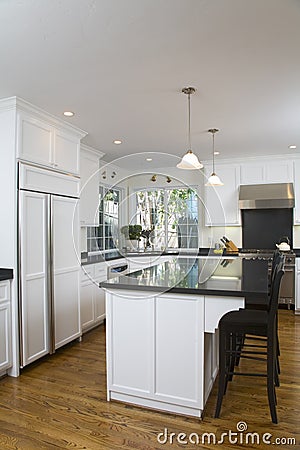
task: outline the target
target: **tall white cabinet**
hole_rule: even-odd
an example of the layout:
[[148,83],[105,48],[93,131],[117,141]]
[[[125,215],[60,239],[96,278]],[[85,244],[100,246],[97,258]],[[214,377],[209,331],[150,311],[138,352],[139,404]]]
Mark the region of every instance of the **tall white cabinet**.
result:
[[100,181],[99,174],[99,160],[105,154],[95,149],[84,144],[81,144],[80,153],[80,173],[81,177],[80,184],[80,222],[81,226],[95,226],[99,225],[99,216],[98,212],[99,204],[99,185]]
[[21,363],[22,367],[47,354],[52,353],[58,348],[81,335],[80,318],[79,278],[80,274],[79,235],[79,212],[77,196],[79,180],[72,177],[74,191],[72,198],[69,185],[70,177],[65,175],[59,176],[60,186],[57,185],[57,175],[40,168],[31,168],[23,164],[20,167],[19,198],[19,224],[20,233],[19,240],[20,244],[19,257],[21,262],[19,275],[20,279],[20,295],[19,299],[21,324]]
[[[80,141],[87,133],[17,97],[0,100],[0,204],[5,213],[5,220],[0,221],[0,266],[14,269],[14,278],[11,283],[11,340],[12,354],[9,375],[18,376],[20,365],[20,355],[26,345],[26,359],[30,362],[46,352],[49,345],[49,331],[42,326],[49,315],[49,306],[42,297],[50,290],[48,271],[47,253],[44,247],[44,238],[48,236],[46,228],[46,200],[42,195],[51,193],[60,195],[63,188],[65,197],[79,197],[80,151]],[[72,214],[72,225],[59,214],[75,208],[66,202],[54,202],[53,207],[57,220],[53,225],[56,229],[57,243],[52,242],[57,251],[53,253],[53,261],[56,265],[52,289],[55,294],[57,317],[53,317],[56,326],[55,347],[62,345],[73,337],[77,336],[80,328],[79,315],[79,266],[80,258],[74,262],[62,260],[60,253],[75,245],[67,240],[67,233],[72,229],[76,235],[79,225],[79,212]],[[29,192],[25,200],[18,197],[19,162],[29,169],[22,174],[24,184]],[[20,273],[18,259],[19,227],[22,234],[22,273],[23,284],[19,291],[18,281]],[[77,310],[69,314],[71,298],[77,298]],[[44,171],[43,189],[39,189],[40,179],[40,171]],[[22,330],[19,334],[19,317],[23,307]],[[36,319],[36,330],[32,334],[30,324]],[[18,218],[26,208],[26,216],[22,217],[22,222],[18,224]],[[26,305],[22,303],[20,293],[28,299]],[[41,195],[32,195],[40,191]],[[54,184],[55,190],[50,189]],[[67,293],[70,286],[70,295]],[[56,256],[60,262],[55,261]]]

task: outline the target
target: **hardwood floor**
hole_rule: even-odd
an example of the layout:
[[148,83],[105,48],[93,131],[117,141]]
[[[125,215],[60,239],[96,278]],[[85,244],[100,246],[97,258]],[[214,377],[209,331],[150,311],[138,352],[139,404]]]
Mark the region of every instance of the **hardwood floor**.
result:
[[[220,419],[213,419],[216,397],[216,384],[208,401],[203,421],[174,415],[145,410],[115,402],[106,402],[105,351],[105,329],[103,325],[85,335],[81,343],[77,342],[59,350],[56,354],[23,370],[19,378],[4,377],[0,381],[0,449],[53,449],[64,448],[109,450],[120,449],[140,449],[144,450],[168,448],[208,449],[213,448],[235,449],[240,448],[270,448],[270,446],[261,442],[263,433],[271,433],[270,442],[275,442],[276,438],[284,439],[291,438],[296,439],[296,445],[275,445],[280,448],[300,448],[300,316],[295,316],[292,311],[281,310],[279,316],[279,330],[281,346],[281,386],[277,390],[279,425],[272,424],[270,418],[264,378],[236,377],[230,384],[222,407]],[[258,432],[260,444],[245,443],[246,432],[239,434],[240,445],[232,443],[225,436],[224,443],[215,445],[206,438],[205,443],[201,443],[202,433],[214,433],[219,440],[222,432],[236,432],[238,421],[246,421],[250,433]],[[157,433],[161,433],[168,429],[168,441],[164,443],[164,434],[157,440]],[[188,441],[187,445],[177,441],[179,432],[187,436],[179,436],[179,441]],[[253,365],[252,361],[242,361],[242,364]]]

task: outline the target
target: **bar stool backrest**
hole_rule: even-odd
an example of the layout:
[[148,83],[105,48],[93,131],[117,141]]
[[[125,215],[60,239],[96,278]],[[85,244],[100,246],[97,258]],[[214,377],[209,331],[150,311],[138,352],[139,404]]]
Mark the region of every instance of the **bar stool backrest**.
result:
[[285,259],[283,255],[281,255],[280,259],[276,266],[274,270],[274,275],[273,280],[271,286],[270,294],[269,313],[269,318],[270,320],[274,320],[278,307],[278,301],[280,286],[283,274],[284,274],[284,259]]
[[279,249],[276,249],[273,254],[272,260],[271,275],[270,281],[272,284],[275,273],[275,269],[280,260],[282,256],[282,254]]

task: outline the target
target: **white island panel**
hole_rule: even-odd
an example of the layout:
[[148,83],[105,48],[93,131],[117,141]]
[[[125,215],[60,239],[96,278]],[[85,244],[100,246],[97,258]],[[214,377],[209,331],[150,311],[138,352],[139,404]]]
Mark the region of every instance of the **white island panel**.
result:
[[112,325],[113,346],[111,355],[112,359],[111,384],[116,388],[120,388],[125,392],[151,393],[152,389],[152,366],[153,342],[153,298],[148,296],[145,298],[140,298],[128,293],[122,295],[116,295],[112,304],[108,307],[113,318]]
[[[218,339],[214,333],[219,315],[243,306],[243,298],[215,297],[192,294],[158,293],[147,291],[121,290],[117,289],[106,293],[107,325],[107,398],[165,411],[188,415],[200,418],[217,374]],[[212,328],[212,332],[206,333],[206,328]]]
[[202,355],[204,342],[203,338],[204,320],[204,297],[184,297],[178,298],[168,295],[156,298],[155,329],[155,347],[156,351],[155,370],[155,395],[164,398],[173,403],[179,402],[186,405],[194,402],[201,408],[203,407],[202,400],[202,373],[200,359],[200,355]]

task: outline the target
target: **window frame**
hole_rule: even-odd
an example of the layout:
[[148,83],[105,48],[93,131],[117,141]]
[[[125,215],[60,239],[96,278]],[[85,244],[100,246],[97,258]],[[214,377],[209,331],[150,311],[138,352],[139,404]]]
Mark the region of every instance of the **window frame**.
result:
[[[110,190],[119,191],[118,208],[118,222],[117,226],[119,230],[122,219],[120,213],[119,208],[124,198],[124,188],[117,186],[112,187],[106,184],[102,183],[99,186],[99,201],[98,206],[99,222],[99,226],[87,227],[90,228],[99,229],[101,225],[102,231],[102,236],[97,236],[87,237],[87,249],[89,254],[99,254],[108,253],[115,250],[119,250],[117,246],[112,248],[106,248],[105,221],[101,224],[100,219],[100,204],[103,199],[101,196],[103,195],[103,192],[105,192],[105,196]],[[99,246],[97,250],[90,250],[89,240],[96,239],[96,241],[99,237],[102,239],[103,249],[99,248]],[[103,212],[103,219],[105,215]],[[102,189],[102,194],[101,192]]]
[[[164,210],[167,211],[164,222],[164,229],[165,235],[164,248],[167,250],[176,250],[174,249],[183,250],[198,250],[199,246],[200,238],[200,233],[199,229],[200,225],[200,220],[199,214],[200,210],[199,199],[199,194],[198,192],[199,186],[196,185],[186,186],[175,185],[171,187],[164,186],[160,186],[154,187],[150,186],[142,188],[136,188],[133,190],[134,194],[133,205],[133,211],[135,215],[136,211],[137,204],[136,200],[137,194],[139,192],[151,191],[155,191],[164,190]],[[197,202],[197,240],[198,244],[197,247],[168,247],[168,237],[169,233],[168,228],[168,222],[166,218],[168,214],[168,204],[166,192],[169,191],[179,189],[188,189],[190,188],[195,191]]]

